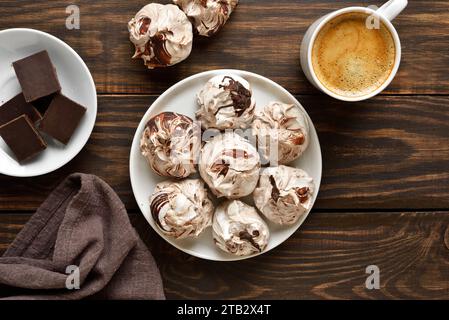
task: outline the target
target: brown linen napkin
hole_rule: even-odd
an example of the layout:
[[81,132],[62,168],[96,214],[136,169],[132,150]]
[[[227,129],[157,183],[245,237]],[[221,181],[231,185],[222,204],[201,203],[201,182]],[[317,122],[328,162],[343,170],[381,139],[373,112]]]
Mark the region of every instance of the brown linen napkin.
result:
[[[125,207],[113,190],[103,181],[96,176],[76,173],[70,176],[51,194],[32,217],[0,260],[0,298],[15,299],[80,299],[85,298],[110,299],[165,299],[160,274],[152,256],[131,225]],[[67,266],[79,266],[80,289],[69,290],[66,286]]]

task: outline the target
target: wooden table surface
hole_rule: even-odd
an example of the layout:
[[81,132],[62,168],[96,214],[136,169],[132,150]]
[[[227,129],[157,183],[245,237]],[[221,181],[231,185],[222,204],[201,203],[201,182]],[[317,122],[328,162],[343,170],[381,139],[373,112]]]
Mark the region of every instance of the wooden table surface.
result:
[[[330,11],[352,5],[382,5],[381,1],[243,0],[223,30],[213,39],[195,38],[193,52],[187,61],[169,69],[149,71],[144,68],[141,61],[131,61],[133,48],[128,39],[127,22],[149,0],[53,1],[0,0],[0,30],[15,27],[28,27],[48,32],[64,40],[80,54],[92,72],[99,96],[99,112],[93,134],[82,152],[66,166],[50,174],[35,178],[13,178],[0,175],[0,253],[5,250],[35,210],[57,184],[72,172],[94,173],[107,181],[117,192],[128,209],[132,222],[152,252],[161,270],[168,298],[294,299],[375,298],[449,298],[449,1],[409,0],[409,6],[394,22],[401,39],[403,52],[400,70],[387,91],[369,101],[349,104],[333,100],[320,93],[309,84],[299,67],[300,42],[308,26],[318,17]],[[309,113],[317,129],[323,153],[323,176],[321,189],[314,209],[302,227],[286,242],[271,252],[243,262],[221,263],[206,261],[189,256],[170,246],[151,229],[139,212],[131,190],[128,168],[130,146],[136,128],[145,111],[158,95],[178,81],[195,73],[216,68],[235,68],[251,71],[273,79],[294,94]],[[81,30],[65,29],[65,7],[75,3],[81,8]],[[367,290],[365,267],[374,264],[380,267],[380,290]]]

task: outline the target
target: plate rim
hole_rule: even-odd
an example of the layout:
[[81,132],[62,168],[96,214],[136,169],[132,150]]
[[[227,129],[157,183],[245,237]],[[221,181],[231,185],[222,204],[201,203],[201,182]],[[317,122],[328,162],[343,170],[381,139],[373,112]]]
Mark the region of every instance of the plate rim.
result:
[[[139,122],[134,135],[130,149],[129,170],[130,181],[134,198],[142,215],[153,230],[163,239],[172,246],[183,252],[195,257],[211,261],[225,262],[236,261],[240,261],[253,258],[268,253],[289,239],[303,224],[311,212],[318,197],[322,178],[322,154],[320,141],[315,126],[306,110],[298,100],[287,90],[279,84],[272,80],[266,77],[253,72],[236,69],[214,69],[197,73],[187,77],[177,82],[168,88],[161,94],[156,99],[147,109]],[[156,228],[149,222],[138,201],[135,183],[133,177],[132,168],[136,158],[136,150],[139,140],[140,128],[148,117],[154,106],[174,91],[181,87],[186,83],[201,77],[212,76],[218,73],[234,73],[243,77],[247,76],[254,77],[267,82],[271,85],[276,87],[288,96],[294,101],[298,102],[304,111],[311,125],[309,130],[313,130],[317,139],[317,146],[319,154],[319,181],[315,181],[316,187],[316,194],[312,205],[310,209],[301,219],[296,229],[292,229],[289,235],[282,241],[267,250],[247,256],[229,256],[229,258],[221,259],[211,258],[195,251],[183,248],[175,242],[171,242],[169,238]]]
[[62,40],[55,36],[49,33],[42,31],[30,28],[10,28],[8,29],[0,30],[0,37],[7,33],[12,32],[25,32],[37,34],[48,38],[56,43],[61,46],[69,50],[72,54],[80,63],[83,68],[84,72],[87,74],[90,86],[93,88],[95,94],[94,95],[93,117],[93,121],[91,126],[85,129],[89,130],[89,134],[84,142],[80,145],[78,150],[74,153],[72,157],[69,157],[56,166],[52,166],[48,169],[41,170],[31,174],[24,174],[13,172],[6,172],[0,169],[0,174],[12,177],[22,178],[26,178],[42,176],[46,174],[51,173],[61,168],[67,164],[75,158],[83,149],[89,140],[91,136],[96,123],[97,116],[98,112],[98,100],[96,86],[94,80],[90,71],[85,62],[81,57],[72,47]]

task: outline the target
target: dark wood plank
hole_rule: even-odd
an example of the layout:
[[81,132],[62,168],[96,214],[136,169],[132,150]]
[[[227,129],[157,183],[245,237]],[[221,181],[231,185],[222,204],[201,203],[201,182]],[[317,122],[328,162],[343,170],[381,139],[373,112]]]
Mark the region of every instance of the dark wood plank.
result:
[[[348,105],[325,97],[299,96],[298,98],[309,112],[317,128],[322,148],[324,169],[321,189],[316,207],[320,209],[410,209],[449,208],[449,115],[447,111],[449,97],[430,97],[426,96],[394,97],[381,96],[366,102]],[[88,143],[81,153],[68,165],[48,175],[34,178],[13,178],[0,175],[0,210],[35,210],[55,186],[72,172],[93,173],[105,179],[118,193],[129,210],[137,208],[130,186],[128,165],[130,147],[135,130],[142,116],[155,97],[151,96],[102,96],[99,100],[99,113],[94,131]]]
[[[449,212],[425,213],[312,213],[302,228],[283,244],[270,252],[259,257],[241,262],[219,263],[195,258],[185,254],[171,246],[158,236],[149,226],[141,215],[131,215],[131,221],[152,252],[160,268],[168,298],[205,299],[279,299],[282,292],[282,299],[370,299],[374,298],[443,299],[449,299]],[[4,215],[0,216],[0,253],[4,251],[30,215]],[[367,266],[374,264],[380,268],[380,290],[366,290],[365,285],[366,277],[365,270]]]
[[[272,0],[246,0],[241,2],[226,27],[213,39],[196,38],[193,52],[186,62],[165,70],[147,71],[140,61],[130,61],[134,49],[128,40],[127,23],[141,7],[150,1],[137,1],[106,0],[100,1],[81,0],[69,2],[60,0],[47,1],[2,0],[0,4],[0,30],[15,27],[29,27],[52,33],[67,42],[83,57],[91,70],[100,93],[160,93],[174,83],[188,76],[202,71],[220,68],[235,68],[256,72],[273,79],[295,94],[318,93],[307,81],[299,68],[299,54],[300,42],[308,26],[317,18],[333,10],[352,5],[381,5],[383,1],[344,0],[336,2],[332,0],[314,1]],[[447,52],[449,45],[449,24],[449,1],[412,0],[404,13],[395,21],[403,46],[403,57],[401,69],[386,93],[422,94],[427,93],[449,93],[449,77],[447,70],[449,59]],[[65,9],[68,4],[79,4],[81,9],[81,29],[70,31],[65,28]],[[171,0],[161,0],[162,4]]]

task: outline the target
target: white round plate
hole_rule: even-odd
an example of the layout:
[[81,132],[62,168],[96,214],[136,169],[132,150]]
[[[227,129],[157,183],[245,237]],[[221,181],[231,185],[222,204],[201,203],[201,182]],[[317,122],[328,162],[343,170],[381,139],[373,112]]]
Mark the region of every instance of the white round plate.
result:
[[4,141],[0,137],[0,174],[21,177],[29,177],[41,175],[51,172],[63,166],[75,157],[88,141],[94,126],[97,112],[97,99],[95,85],[89,70],[79,55],[67,44],[55,37],[46,33],[31,29],[9,29],[0,32],[0,82],[0,106],[22,91],[12,66],[13,62],[43,50],[47,50],[57,73],[62,89],[62,93],[71,99],[87,108],[87,111],[67,146],[47,138],[48,148],[35,157],[21,164],[18,163]]
[[[154,223],[149,209],[149,198],[155,188],[156,184],[167,179],[156,175],[149,166],[146,160],[140,153],[139,146],[141,136],[147,122],[150,118],[164,111],[171,111],[184,114],[195,120],[195,111],[197,110],[196,95],[207,81],[215,75],[226,74],[232,74],[240,76],[250,82],[256,101],[257,109],[262,108],[271,101],[279,101],[301,105],[289,92],[275,82],[256,74],[244,71],[234,70],[215,70],[197,74],[183,80],[171,87],[154,102],[141,120],[134,137],[130,155],[130,175],[132,187],[136,200],[143,214],[149,223],[158,234],[175,247],[187,253],[200,258],[218,261],[226,261],[241,260],[259,255],[257,254],[241,257],[235,256],[222,251],[214,243],[212,235],[212,228],[208,228],[196,239],[175,240],[163,234]],[[316,185],[316,190],[313,200],[315,202],[320,185],[322,168],[321,150],[317,134],[310,117],[307,115],[310,126],[310,142],[309,146],[301,158],[289,165],[300,168],[307,171],[313,178]],[[299,227],[307,217],[308,213],[293,226],[281,227],[267,221],[271,235],[267,248],[260,254],[265,253],[279,245],[289,238]]]

